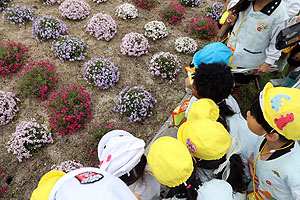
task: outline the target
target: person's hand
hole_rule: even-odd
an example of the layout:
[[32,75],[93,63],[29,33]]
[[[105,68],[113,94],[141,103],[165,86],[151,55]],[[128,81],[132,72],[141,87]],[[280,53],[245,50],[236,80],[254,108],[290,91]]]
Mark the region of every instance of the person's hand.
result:
[[296,22],[300,22],[300,15],[299,15],[296,20]]
[[[298,53],[294,55],[292,59],[298,62],[300,61],[300,52],[298,52]],[[298,16],[298,18],[299,18],[299,17]]]
[[255,176],[255,180],[253,180],[254,169],[254,165],[253,161],[254,159],[254,155],[252,155],[248,160],[249,171],[250,173],[251,179],[256,183],[254,184],[259,185],[259,182],[257,176]]
[[269,72],[271,65],[267,63],[264,62],[264,63],[259,66],[256,68],[254,68],[258,70],[256,71],[263,74]]
[[192,87],[190,83],[189,77],[188,76],[185,80],[185,84],[186,88],[191,89],[192,89]]
[[235,23],[235,22],[237,19],[237,15],[232,13],[232,11],[229,11],[228,18],[227,16],[226,22],[229,23]]
[[141,200],[141,198],[138,194],[134,193],[134,194],[138,200]]

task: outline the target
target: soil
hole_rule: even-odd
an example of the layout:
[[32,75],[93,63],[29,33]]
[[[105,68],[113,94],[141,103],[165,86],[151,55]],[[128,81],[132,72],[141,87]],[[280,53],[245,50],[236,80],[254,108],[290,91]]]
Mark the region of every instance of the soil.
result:
[[[179,36],[189,36],[184,27],[192,17],[202,17],[205,9],[212,0],[202,0],[202,6],[193,10],[187,7],[187,16],[182,22],[176,25],[166,24],[169,34],[167,38],[155,41],[149,40],[151,48],[148,54],[140,57],[133,57],[123,56],[120,52],[120,44],[124,35],[131,32],[143,33],[145,23],[154,20],[161,20],[158,13],[160,7],[170,2],[170,0],[159,1],[160,5],[150,11],[138,7],[139,17],[135,20],[131,21],[119,19],[115,14],[115,8],[120,4],[131,1],[112,0],[99,4],[95,3],[91,0],[85,0],[91,7],[91,12],[88,18],[81,21],[72,21],[64,19],[59,12],[57,3],[51,6],[44,5],[38,0],[13,0],[13,4],[25,5],[36,9],[35,14],[40,16],[51,15],[63,20],[67,25],[70,35],[83,39],[88,45],[88,57],[85,61],[77,62],[60,62],[56,60],[50,50],[51,42],[40,43],[31,36],[31,23],[21,27],[10,24],[0,18],[0,40],[20,42],[29,48],[29,57],[27,62],[40,61],[48,61],[57,66],[57,73],[61,78],[58,87],[66,85],[79,85],[86,88],[91,97],[93,108],[93,121],[100,121],[109,120],[115,122],[129,132],[136,136],[140,135],[148,144],[185,94],[184,81],[186,74],[183,67],[192,61],[192,55],[179,54],[175,49],[174,42]],[[27,121],[34,117],[40,124],[48,120],[48,114],[45,109],[45,101],[39,102],[33,99],[22,98],[18,117],[8,124],[0,127],[0,163],[4,169],[5,179],[12,178],[7,190],[1,198],[6,199],[29,199],[32,192],[36,187],[41,177],[50,170],[52,165],[68,160],[75,160],[85,164],[82,158],[82,152],[76,147],[80,142],[81,133],[86,131],[87,125],[75,134],[61,136],[53,132],[54,143],[47,145],[40,149],[40,153],[19,163],[16,156],[7,152],[6,143],[18,124],[22,121]],[[157,100],[152,116],[140,123],[131,124],[125,119],[119,117],[118,113],[113,112],[114,101],[119,92],[127,86],[136,86],[141,86],[152,94]],[[116,86],[105,91],[96,88],[92,89],[82,77],[83,63],[93,57],[105,57],[112,61],[120,70],[120,81]],[[164,80],[152,76],[148,71],[148,64],[153,54],[161,51],[169,52],[178,56],[181,62],[182,68],[174,83],[170,85]],[[112,15],[118,27],[117,33],[110,42],[96,40],[86,32],[84,26],[93,15],[100,12]],[[17,79],[17,74],[11,74],[0,78],[0,90],[18,92],[14,88],[14,83]],[[200,49],[209,42],[196,39]]]

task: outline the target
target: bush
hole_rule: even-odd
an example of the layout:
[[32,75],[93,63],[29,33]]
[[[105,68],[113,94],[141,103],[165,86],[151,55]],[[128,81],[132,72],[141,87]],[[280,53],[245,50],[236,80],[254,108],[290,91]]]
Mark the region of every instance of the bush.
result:
[[88,166],[95,167],[99,167],[100,162],[98,156],[97,151],[98,153],[98,144],[101,138],[108,132],[117,129],[112,125],[114,124],[107,121],[103,121],[102,123],[94,122],[90,123],[88,131],[83,133],[81,136],[82,141],[80,145],[79,144],[79,148],[83,151],[85,160],[88,162]]
[[90,13],[90,6],[86,2],[79,0],[65,0],[59,7],[59,11],[61,12],[62,16],[68,18],[66,19],[75,20],[81,20],[86,18]]
[[160,16],[161,17],[166,21],[171,24],[178,23],[185,17],[186,13],[185,8],[180,5],[179,3],[175,2],[172,1],[172,2],[164,7],[163,6],[161,10],[159,10]]
[[188,32],[196,37],[200,39],[209,39],[213,38],[216,34],[218,28],[211,18],[207,18],[203,17],[203,19],[200,19],[196,17],[197,18],[192,18],[190,21],[190,25],[187,26]]
[[108,0],[93,0],[93,2],[99,3],[106,2]]
[[12,72],[16,72],[16,70],[23,66],[23,65],[25,62],[25,56],[28,51],[28,48],[23,46],[21,43],[16,43],[12,41],[10,42],[4,42],[0,41],[0,69],[1,75],[3,78],[5,74],[8,74]]
[[15,132],[11,135],[9,140],[7,143],[8,152],[10,152],[17,155],[17,158],[20,163],[24,158],[28,158],[32,156],[32,154],[37,152],[40,147],[47,143],[52,143],[53,141],[51,134],[48,130],[48,129],[47,125],[37,123],[35,119],[31,119],[30,121],[22,121],[16,128],[16,132]]
[[17,115],[17,113],[19,110],[18,104],[20,101],[15,95],[15,94],[11,92],[7,92],[0,90],[0,126],[7,124]]
[[4,10],[8,5],[11,1],[12,0],[0,0],[0,11]]
[[201,0],[180,0],[180,4],[186,7],[200,7],[201,5]]
[[142,34],[132,32],[132,33],[127,34],[123,37],[122,42],[120,46],[121,49],[121,53],[124,55],[133,56],[140,56],[145,54],[148,53],[148,48],[150,48],[150,44],[149,46],[148,41]]
[[124,19],[128,19],[132,20],[138,17],[138,11],[135,7],[134,5],[127,3],[125,3],[117,7],[116,11],[116,15],[120,18]]
[[157,3],[158,3],[157,0],[132,0],[136,5],[140,7],[148,10],[149,11],[153,8],[155,8]]
[[170,84],[175,80],[176,73],[177,74],[180,70],[180,64],[176,55],[173,55],[168,52],[161,52],[159,53],[154,55],[151,60],[150,63],[149,69],[152,75],[155,76],[160,76],[165,79],[168,79]]
[[0,190],[1,188],[0,193],[0,197],[3,197],[4,195],[4,193],[7,189],[9,182],[8,184],[8,180],[9,178],[6,179],[5,177],[6,175],[4,172],[2,164],[0,162],[0,177],[1,175],[0,182]]
[[47,5],[51,5],[55,3],[61,4],[60,3],[64,0],[40,0],[43,4]]
[[61,21],[57,18],[52,16],[45,16],[41,17],[38,17],[38,18],[34,20],[32,28],[32,36],[36,38],[39,41],[46,41],[50,39],[57,39],[61,36],[67,33],[67,28],[65,23]]
[[175,43],[175,47],[176,51],[181,52],[179,53],[184,53],[191,54],[195,52],[196,52],[196,51],[198,47],[198,46],[195,40],[191,38],[187,37],[178,37],[180,38],[176,39]]
[[63,36],[61,37],[56,41],[52,43],[51,51],[53,52],[55,57],[59,59],[61,61],[67,60],[69,61],[84,60],[86,55],[87,55],[87,45],[83,40],[67,35],[68,36]]
[[9,21],[9,23],[14,24],[19,24],[20,26],[28,22],[33,20],[33,12],[34,10],[26,6],[15,5],[10,8],[7,8],[7,9],[3,11],[3,19],[5,19]]
[[90,118],[92,118],[90,96],[85,90],[85,89],[78,86],[70,86],[64,88],[61,90],[56,90],[51,92],[50,98],[47,107],[48,111],[50,111],[50,117],[49,122],[52,130],[58,132],[60,136],[68,133],[73,134],[84,125],[86,121]]
[[90,35],[94,36],[95,38],[99,40],[103,40],[103,39],[107,41],[111,40],[113,38],[117,31],[117,26],[115,22],[111,16],[106,14],[98,13],[97,13],[90,19],[86,27],[86,31],[88,31]]
[[84,167],[80,162],[76,162],[71,160],[66,160],[68,161],[65,161],[57,165],[53,165],[51,168],[51,170],[56,170],[61,171],[67,173],[74,170]]
[[144,25],[145,31],[145,36],[152,38],[152,40],[155,40],[166,37],[168,36],[168,32],[166,27],[164,23],[160,21],[151,21]]
[[132,123],[133,123],[144,120],[147,116],[148,117],[152,115],[152,110],[154,106],[157,102],[155,98],[152,97],[150,93],[144,90],[139,86],[130,87],[128,86],[120,92],[115,103],[114,111],[119,113],[121,117],[125,117],[126,118]]
[[118,68],[111,62],[107,59],[97,58],[92,58],[91,60],[85,63],[84,74],[83,76],[86,81],[91,85],[98,87],[103,90],[105,90],[109,88],[114,86],[119,80],[120,73]]
[[207,12],[206,17],[218,20],[220,20],[220,19],[222,15],[222,11],[224,7],[224,4],[223,4],[219,2],[215,2],[211,4],[206,8]]
[[18,87],[21,95],[28,96],[26,97],[38,98],[38,100],[42,100],[47,99],[49,94],[51,90],[54,90],[59,79],[59,76],[56,75],[56,68],[52,63],[40,61],[40,62],[29,63],[29,64],[25,66],[24,70],[21,72],[21,76],[19,81],[19,85]]

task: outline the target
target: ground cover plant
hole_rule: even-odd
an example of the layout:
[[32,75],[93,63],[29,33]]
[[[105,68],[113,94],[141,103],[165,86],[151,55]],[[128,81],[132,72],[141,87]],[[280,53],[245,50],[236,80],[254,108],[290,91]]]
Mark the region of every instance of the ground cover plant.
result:
[[65,0],[64,2],[60,4],[59,9],[61,13],[62,16],[68,18],[66,19],[75,20],[81,20],[86,18],[90,13],[90,6],[85,1],[77,0]]
[[14,5],[10,8],[7,8],[7,9],[3,11],[3,18],[10,22],[8,23],[15,24],[20,25],[20,26],[28,22],[33,20],[34,15],[33,12],[34,10],[26,6]]
[[43,4],[47,5],[51,5],[55,3],[61,4],[60,3],[64,0],[40,0]]
[[175,43],[175,47],[176,51],[181,52],[179,53],[184,53],[191,54],[196,52],[194,51],[196,51],[198,47],[197,43],[194,39],[187,37],[180,37],[176,39]]
[[0,126],[8,124],[9,122],[15,118],[19,110],[18,103],[19,105],[20,99],[16,97],[14,93],[10,92],[7,92],[0,90]]
[[164,23],[160,21],[151,21],[144,25],[145,31],[144,35],[150,38],[154,41],[155,40],[163,38],[168,36],[168,32],[166,27]]
[[211,18],[205,18],[207,17],[199,18],[198,17],[190,19],[190,23],[187,27],[188,32],[192,35],[193,35],[197,38],[202,39],[206,39],[208,40],[212,38],[216,35],[218,29],[216,24],[215,24]]
[[127,34],[122,38],[122,42],[120,46],[121,50],[121,52],[123,55],[134,56],[140,56],[145,54],[148,53],[148,48],[149,50],[150,46],[147,39],[141,34],[132,32]]
[[132,20],[138,17],[138,11],[135,7],[134,5],[128,3],[124,3],[124,4],[118,6],[116,10],[116,14],[119,18],[127,20],[126,19]]
[[222,15],[222,11],[224,7],[224,4],[219,2],[215,2],[211,4],[207,7],[207,12],[206,17],[218,20],[220,20],[220,19]]
[[158,0],[133,0],[133,1],[137,6],[148,10],[149,11],[153,8],[155,8],[158,2],[156,1]]
[[0,0],[0,11],[4,10],[9,4],[11,1],[12,0]]
[[63,172],[67,173],[74,170],[84,167],[80,162],[77,162],[73,160],[69,160],[65,161],[57,165],[54,165],[50,168],[53,170],[63,171]]
[[199,7],[201,4],[201,0],[180,0],[180,4],[186,7]]
[[171,1],[173,2],[171,2],[165,6],[162,7],[161,10],[159,10],[160,17],[165,21],[166,21],[171,24],[179,23],[185,16],[186,14],[185,8],[181,6],[181,4]]

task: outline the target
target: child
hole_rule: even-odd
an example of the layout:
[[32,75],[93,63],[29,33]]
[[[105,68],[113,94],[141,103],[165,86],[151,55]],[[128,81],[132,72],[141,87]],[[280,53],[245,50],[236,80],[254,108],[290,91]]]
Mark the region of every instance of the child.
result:
[[85,199],[92,200],[112,199],[125,200],[133,200],[140,199],[137,195],[137,198],[124,183],[118,178],[104,171],[97,168],[82,168],[70,172],[66,174],[60,171],[51,171],[44,175],[40,181],[37,188],[33,192],[30,199],[31,200],[87,200]]
[[272,83],[267,83],[264,89],[260,94],[259,100],[256,100],[248,112],[247,115],[248,126],[253,133],[261,137],[256,146],[253,156],[249,159],[250,163],[249,168],[254,180],[252,191],[249,195],[249,199],[255,199],[254,194],[259,200],[264,199],[300,199],[300,149],[299,145],[296,141],[300,139],[300,123],[298,115],[300,115],[300,90],[295,88],[273,87]]
[[100,162],[100,168],[115,176],[120,178],[132,191],[140,196],[144,200],[152,200],[159,199],[160,193],[160,185],[150,171],[148,166],[146,166],[147,161],[144,154],[144,150],[145,144],[143,140],[135,137],[129,133],[125,131],[121,130],[113,130],[104,135],[101,139],[98,145],[98,155]]
[[161,184],[171,188],[167,197],[173,200],[178,199],[197,200],[195,199],[208,200],[232,200],[232,188],[226,181],[213,179],[212,181],[203,183],[195,177],[195,173],[193,161],[188,150],[184,145],[174,138],[166,136],[158,139],[151,145],[148,156],[148,160],[149,166],[154,175]]

